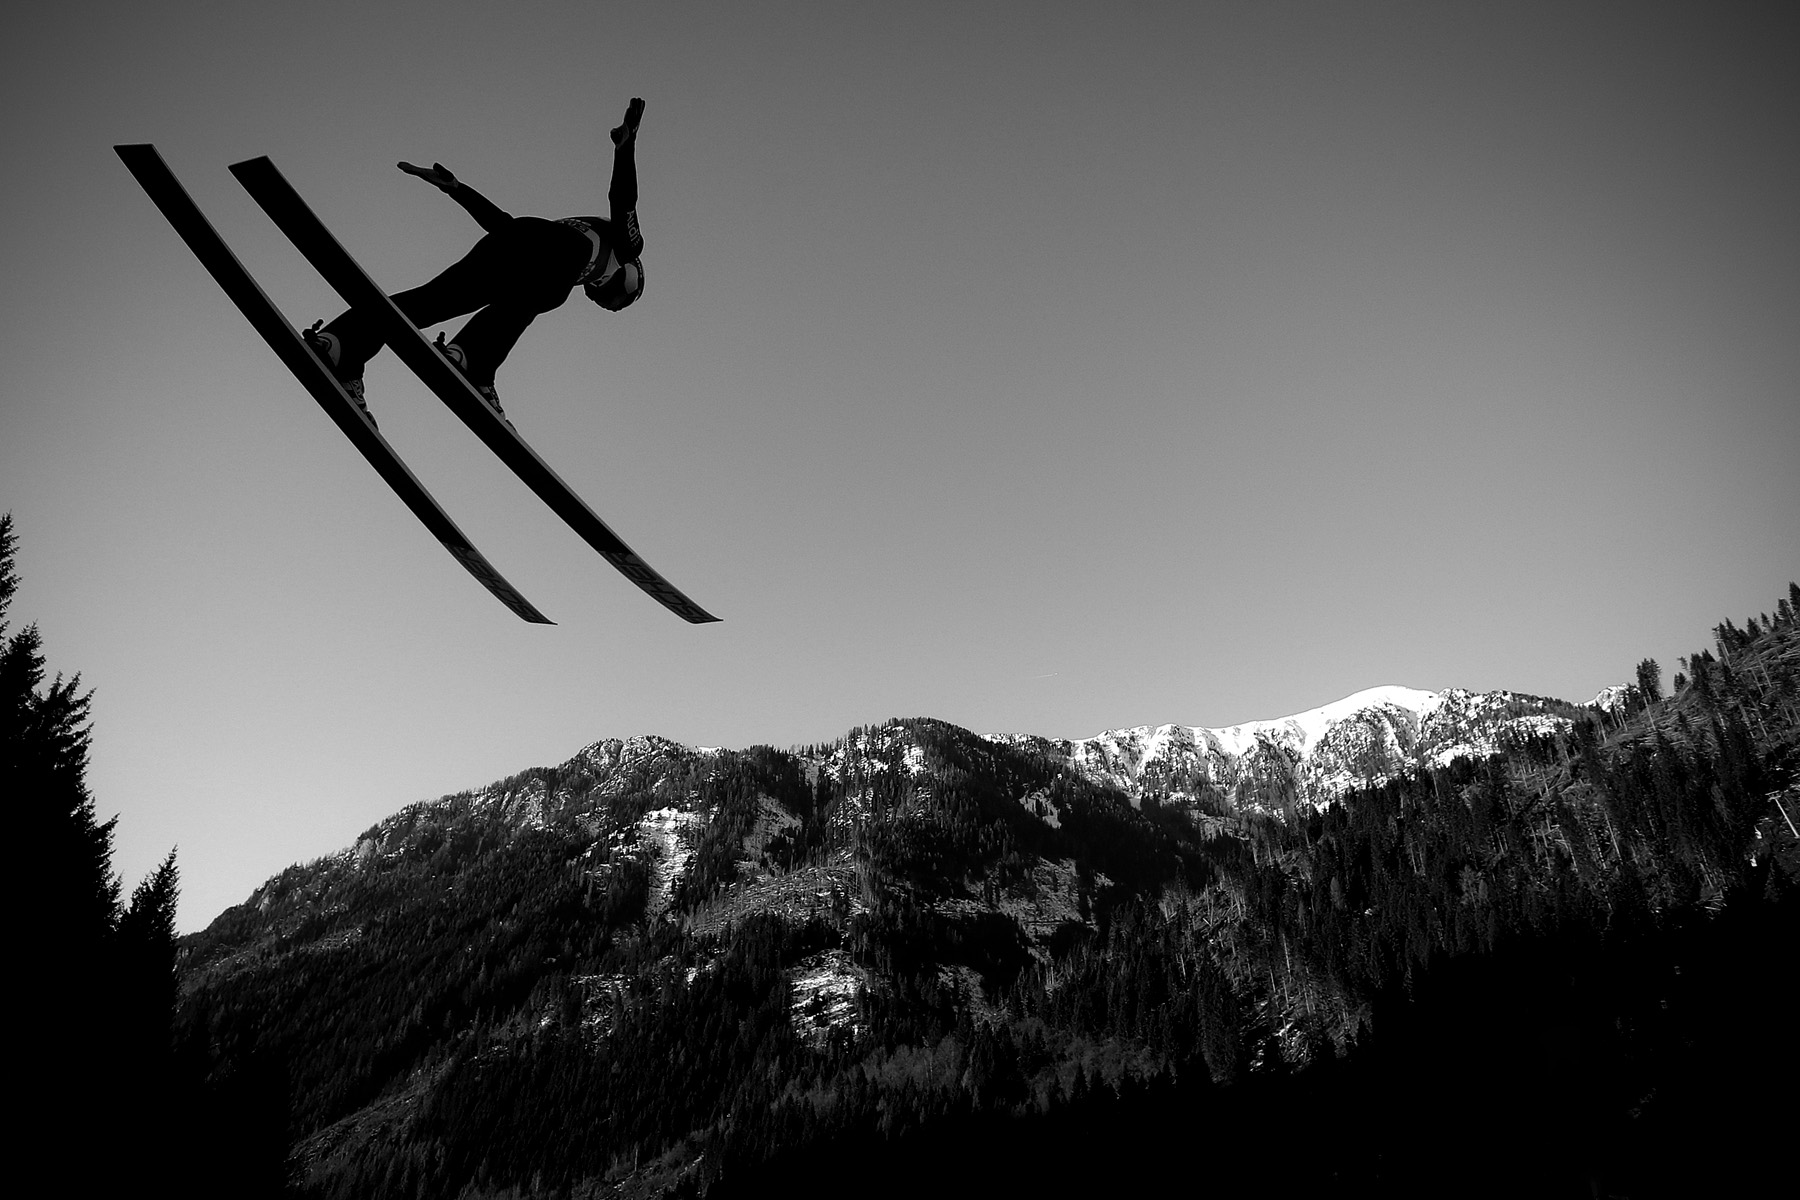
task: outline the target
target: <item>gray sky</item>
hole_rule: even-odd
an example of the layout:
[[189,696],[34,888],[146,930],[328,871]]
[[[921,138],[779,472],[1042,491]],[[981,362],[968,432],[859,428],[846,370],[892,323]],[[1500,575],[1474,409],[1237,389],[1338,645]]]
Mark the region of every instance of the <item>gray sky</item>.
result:
[[[15,15],[1,48],[0,497],[22,536],[20,618],[40,622],[53,665],[97,687],[92,782],[102,813],[120,813],[118,865],[130,884],[179,844],[185,929],[198,927],[282,866],[331,852],[401,805],[564,758],[592,739],[650,732],[701,745],[797,744],[899,714],[1074,738],[1137,722],[1218,725],[1298,711],[1376,684],[1512,689],[1584,700],[1652,654],[1670,671],[1718,619],[1770,608],[1800,567],[1799,43],[1771,6],[1478,5],[66,4]],[[388,355],[370,365],[369,394],[383,431],[473,540],[558,626],[527,627],[493,600],[417,524],[250,330],[111,154],[113,142],[153,141],[292,321],[334,316],[341,306],[224,170],[266,152],[391,291],[425,280],[480,234],[458,207],[392,164],[440,160],[514,213],[603,212],[611,128],[634,93],[648,99],[640,146],[647,296],[616,317],[576,299],[533,325],[498,380],[517,427],[630,544],[724,623],[694,628],[668,615],[593,554]]]

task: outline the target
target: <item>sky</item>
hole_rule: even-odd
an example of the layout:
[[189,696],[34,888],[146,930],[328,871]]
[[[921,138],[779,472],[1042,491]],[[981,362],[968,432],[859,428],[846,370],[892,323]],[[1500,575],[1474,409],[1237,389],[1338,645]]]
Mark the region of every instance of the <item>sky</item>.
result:
[[[1226,725],[1309,709],[1373,685],[1515,690],[1575,700],[1709,644],[1714,623],[1770,609],[1800,571],[1800,27],[1786,6],[1278,4],[65,3],[21,11],[0,47],[0,500],[20,539],[14,624],[38,623],[51,666],[94,688],[91,786],[101,815],[118,814],[116,864],[128,888],[177,846],[184,930],[198,929],[282,867],[334,852],[397,808],[567,758],[595,739],[650,733],[705,747],[811,744],[902,714],[1070,739],[1134,724]],[[518,431],[637,551],[722,623],[693,627],[668,614],[591,551],[388,354],[366,377],[382,432],[490,561],[558,624],[528,626],[497,603],[423,530],[256,336],[115,159],[112,144],[151,141],[292,322],[331,318],[343,307],[224,169],[265,153],[389,291],[423,283],[480,236],[464,212],[394,163],[439,161],[513,213],[604,213],[611,129],[634,94],[648,101],[639,143],[646,296],[620,315],[575,298],[532,325],[497,380]]]

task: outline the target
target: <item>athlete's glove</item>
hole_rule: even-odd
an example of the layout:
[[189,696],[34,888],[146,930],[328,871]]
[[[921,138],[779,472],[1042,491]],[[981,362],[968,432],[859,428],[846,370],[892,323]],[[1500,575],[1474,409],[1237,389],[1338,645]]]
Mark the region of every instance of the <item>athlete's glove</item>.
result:
[[611,131],[611,139],[615,146],[622,146],[628,141],[634,141],[645,107],[643,99],[634,97],[630,102],[622,124]]
[[402,171],[431,183],[447,193],[452,191],[457,185],[458,181],[452,172],[440,163],[434,163],[431,168],[424,168],[404,161],[396,164]]

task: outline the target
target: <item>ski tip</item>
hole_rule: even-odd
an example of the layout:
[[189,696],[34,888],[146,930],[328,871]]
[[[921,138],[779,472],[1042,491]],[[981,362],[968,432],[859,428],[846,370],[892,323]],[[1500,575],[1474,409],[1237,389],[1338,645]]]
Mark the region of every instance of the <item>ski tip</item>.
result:
[[130,169],[136,171],[140,165],[145,165],[161,162],[161,157],[153,143],[124,143],[113,145],[113,149],[118,158]]

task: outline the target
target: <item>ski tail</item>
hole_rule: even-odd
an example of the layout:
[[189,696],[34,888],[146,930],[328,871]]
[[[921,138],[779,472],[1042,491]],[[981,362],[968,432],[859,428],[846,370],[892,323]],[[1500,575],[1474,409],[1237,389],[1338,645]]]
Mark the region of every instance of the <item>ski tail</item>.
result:
[[115,145],[116,153],[185,243],[269,346],[408,507],[456,560],[516,615],[529,623],[554,624],[498,572],[447,515],[362,413],[233,253],[176,178],[152,144]]
[[230,170],[267,214],[350,306],[373,314],[381,323],[385,339],[398,356],[495,454],[583,539],[631,581],[679,617],[696,624],[717,621],[634,553],[487,403],[370,278],[328,230],[266,156],[230,165]]

